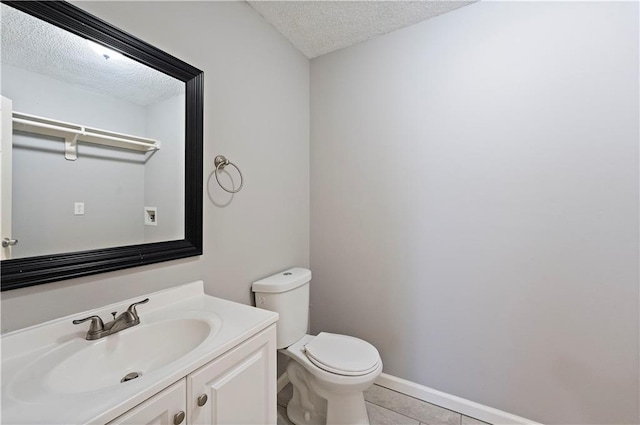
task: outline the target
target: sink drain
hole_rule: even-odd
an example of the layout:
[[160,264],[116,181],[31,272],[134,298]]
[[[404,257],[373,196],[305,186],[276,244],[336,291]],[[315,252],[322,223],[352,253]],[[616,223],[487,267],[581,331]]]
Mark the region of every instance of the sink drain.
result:
[[126,374],[121,380],[120,382],[123,383],[137,378],[142,375],[141,374],[140,372],[133,372]]

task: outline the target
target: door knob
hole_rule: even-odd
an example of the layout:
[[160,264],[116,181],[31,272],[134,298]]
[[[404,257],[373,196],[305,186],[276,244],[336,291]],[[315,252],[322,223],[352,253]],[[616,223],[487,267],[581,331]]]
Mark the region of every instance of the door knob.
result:
[[179,411],[174,417],[174,422],[173,420],[174,425],[179,425],[184,421],[185,417],[186,416],[184,411]]
[[205,405],[208,399],[207,395],[205,394],[201,394],[197,399],[197,405],[201,407]]
[[2,247],[6,248],[6,247],[10,246],[14,246],[18,243],[18,239],[3,238],[2,241]]

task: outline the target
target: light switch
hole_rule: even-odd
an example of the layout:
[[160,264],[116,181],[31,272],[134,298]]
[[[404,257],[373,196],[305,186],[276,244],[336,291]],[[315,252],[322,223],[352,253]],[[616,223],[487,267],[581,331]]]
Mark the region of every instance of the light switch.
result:
[[74,215],[84,215],[84,202],[75,202],[74,205]]

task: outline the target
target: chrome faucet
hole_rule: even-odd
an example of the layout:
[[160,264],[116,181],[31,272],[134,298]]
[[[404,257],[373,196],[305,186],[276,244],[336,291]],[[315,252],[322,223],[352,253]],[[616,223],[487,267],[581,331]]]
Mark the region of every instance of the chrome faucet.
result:
[[86,340],[94,340],[102,338],[139,324],[140,320],[136,310],[136,305],[147,303],[150,299],[149,298],[136,302],[130,305],[127,310],[116,317],[116,312],[112,312],[113,318],[115,319],[105,324],[99,316],[95,315],[83,319],[73,320],[73,324],[76,325],[91,319],[91,323],[88,331],[86,335]]

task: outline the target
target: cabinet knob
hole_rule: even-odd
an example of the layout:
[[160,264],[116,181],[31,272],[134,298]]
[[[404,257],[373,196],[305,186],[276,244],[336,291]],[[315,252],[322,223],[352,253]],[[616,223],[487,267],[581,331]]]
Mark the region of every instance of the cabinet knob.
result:
[[174,422],[173,420],[174,425],[179,425],[184,421],[185,417],[186,416],[184,411],[179,411],[174,417]]
[[207,395],[205,394],[201,394],[197,399],[197,405],[201,407],[205,405],[208,399]]

